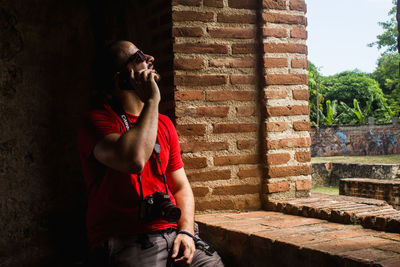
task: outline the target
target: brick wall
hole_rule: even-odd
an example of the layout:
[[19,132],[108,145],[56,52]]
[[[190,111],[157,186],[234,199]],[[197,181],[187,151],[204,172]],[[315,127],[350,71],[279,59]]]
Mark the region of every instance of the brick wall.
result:
[[310,126],[308,101],[307,50],[306,42],[307,36],[306,27],[307,21],[305,16],[306,6],[304,0],[295,0],[283,1],[263,1],[262,21],[264,24],[262,29],[263,37],[265,77],[266,85],[265,89],[266,109],[266,135],[267,179],[265,185],[266,200],[272,199],[307,196],[312,185],[311,178],[310,152],[309,147],[311,145],[309,133]]
[[308,195],[311,184],[310,146],[308,109],[307,64],[306,30],[305,7],[304,1],[202,0],[172,0],[172,25],[174,64],[175,108],[177,127],[180,138],[185,166],[196,197],[197,210],[216,209],[259,209],[264,200]]
[[367,179],[352,179],[341,179],[339,185],[340,195],[354,196],[358,197],[371,198],[385,200],[388,204],[392,205],[395,209],[400,210],[400,180],[389,180]]

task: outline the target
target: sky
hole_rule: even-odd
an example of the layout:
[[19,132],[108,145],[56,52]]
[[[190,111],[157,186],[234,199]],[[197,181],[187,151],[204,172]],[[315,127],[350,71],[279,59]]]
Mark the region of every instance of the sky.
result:
[[306,0],[307,5],[308,33],[308,59],[318,67],[320,67],[320,72],[325,76],[332,75],[344,71],[358,69],[364,72],[370,73],[374,71],[376,67],[376,62],[381,52],[376,47],[368,47],[367,44],[377,41],[376,36],[383,32],[383,28],[377,24],[381,21],[386,21],[390,18],[387,14],[393,5],[391,0]]

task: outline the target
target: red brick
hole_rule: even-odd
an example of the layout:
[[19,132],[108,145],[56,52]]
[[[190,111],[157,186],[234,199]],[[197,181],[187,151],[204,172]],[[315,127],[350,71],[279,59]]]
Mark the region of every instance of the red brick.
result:
[[255,107],[249,106],[240,106],[242,107],[237,107],[236,110],[237,117],[245,117],[254,116],[256,113]]
[[197,107],[196,110],[196,114],[197,116],[208,117],[226,117],[229,111],[229,107],[221,106],[217,106],[219,107]]
[[261,174],[259,174],[259,170],[258,168],[255,168],[251,169],[239,169],[237,176],[242,179],[252,177],[257,177]]
[[265,81],[267,85],[307,85],[308,83],[308,78],[307,74],[269,74],[265,76]]
[[225,101],[229,100],[242,101],[250,101],[255,99],[255,92],[253,91],[206,91],[206,100],[209,101]]
[[257,143],[256,140],[239,140],[238,139],[237,144],[238,149],[242,150],[247,149],[251,149],[255,147]]
[[204,136],[206,132],[206,125],[202,124],[189,124],[185,125],[177,125],[177,127],[176,128],[179,135],[188,136]]
[[283,68],[288,67],[288,59],[286,58],[264,58],[264,67],[269,68]]
[[258,185],[251,185],[243,184],[243,185],[223,186],[215,188],[212,192],[212,195],[235,195],[252,194],[259,193],[260,191],[260,186]]
[[269,9],[286,10],[286,0],[263,0],[263,8]]
[[185,153],[190,152],[195,153],[193,152],[206,151],[213,151],[226,150],[230,147],[229,146],[227,142],[191,142],[187,143],[181,143],[181,151]]
[[228,6],[232,8],[243,9],[256,9],[257,7],[258,1],[256,0],[228,0]]
[[263,37],[274,37],[281,38],[288,37],[287,29],[283,28],[263,28]]
[[213,131],[213,133],[232,133],[251,132],[255,132],[257,129],[257,125],[253,123],[222,123],[218,124],[214,124]]
[[305,0],[290,0],[290,2],[289,6],[291,10],[295,10],[300,11],[307,12],[307,8],[306,5]]
[[174,61],[174,69],[177,70],[194,70],[203,69],[204,67],[204,60],[199,58],[192,59],[190,58],[175,58]]
[[301,162],[310,162],[311,160],[311,152],[297,152],[296,151],[295,156],[296,161]]
[[172,36],[175,37],[200,37],[204,35],[204,32],[202,28],[200,27],[174,27],[172,31]]
[[255,84],[255,76],[253,75],[239,75],[231,74],[230,78],[231,82],[231,84],[235,85],[236,84]]
[[310,131],[310,123],[305,121],[297,121],[299,122],[294,122],[293,125],[293,129],[296,131]]
[[225,75],[175,75],[174,79],[175,81],[175,85],[188,86],[208,86],[219,85],[223,85],[227,83],[227,76]]
[[285,99],[288,95],[287,91],[283,90],[266,90],[264,91],[265,95],[265,98],[268,99]]
[[307,90],[294,90],[293,93],[293,98],[296,100],[307,100],[308,102],[309,98],[309,91]]
[[204,100],[204,93],[203,91],[199,91],[195,90],[197,91],[179,91],[175,92],[175,100],[178,101],[195,100]]
[[236,155],[234,156],[218,156],[214,157],[214,165],[217,166],[229,165],[246,164],[253,164],[258,163],[258,157],[255,155]]
[[263,13],[262,16],[264,23],[276,23],[287,24],[302,25],[306,25],[307,21],[305,16],[295,15],[284,14],[278,13]]
[[223,0],[204,0],[203,5],[204,3],[204,6],[214,7],[218,8],[222,8],[224,6],[223,4]]
[[303,28],[293,28],[295,29],[291,29],[290,34],[291,38],[297,38],[306,40],[307,38],[307,31]]
[[188,173],[187,176],[190,182],[203,181],[225,180],[227,180],[231,178],[231,171],[229,170],[216,170],[212,171],[202,172],[192,173]]
[[292,68],[296,68],[307,69],[308,67],[308,60],[306,59],[293,59],[291,62],[291,66]]
[[221,59],[212,59],[209,61],[209,65],[213,67],[220,67],[239,68],[250,68],[255,66],[255,61],[254,59],[244,58],[225,58]]
[[211,22],[214,21],[214,13],[210,12],[205,12],[187,11],[173,11],[172,14],[172,18],[174,22],[191,21]]
[[250,39],[255,37],[255,29],[251,28],[244,28],[224,27],[216,27],[208,26],[207,30],[210,36],[214,38],[224,38],[245,39]]
[[312,173],[312,169],[311,165],[302,165],[300,166],[291,166],[273,167],[269,167],[268,170],[268,177],[271,178],[285,177],[292,176],[309,175]]
[[[323,252],[327,252],[330,254],[338,254],[342,252],[357,251],[366,248],[371,248],[376,247],[390,243],[391,241],[386,240],[381,238],[377,238],[373,236],[362,236],[346,239],[334,239],[330,241],[321,243],[313,244],[307,247],[313,249],[317,249]],[[397,266],[395,265],[386,265],[374,264],[376,266]]]
[[268,153],[267,156],[267,163],[270,165],[284,164],[288,162],[290,159],[290,154],[288,153],[276,153],[272,154]]
[[268,117],[269,116],[286,116],[305,115],[309,115],[310,112],[308,104],[307,106],[284,106],[268,107],[266,108]]
[[266,132],[282,132],[290,128],[288,122],[266,122]]
[[207,162],[207,158],[205,157],[192,158],[188,157],[183,157],[182,159],[184,163],[185,167],[185,169],[197,169],[204,168],[208,166]]
[[312,138],[309,137],[305,138],[289,138],[273,140],[267,140],[266,145],[267,150],[271,149],[292,148],[307,148],[311,146],[311,139]]
[[297,180],[295,184],[296,184],[296,189],[297,191],[310,190],[312,189],[312,181],[311,179],[308,179],[304,180]]
[[254,24],[256,21],[256,16],[251,14],[230,14],[220,13],[219,15],[218,13],[217,20],[218,22],[227,23],[237,23],[250,24]]
[[178,5],[193,6],[200,6],[202,0],[172,0],[172,5],[174,6]]
[[232,44],[232,54],[244,54],[255,53],[255,44],[253,43],[248,43],[242,44],[238,43],[240,44]]
[[174,53],[179,53],[190,54],[194,53],[201,54],[209,53],[212,54],[226,54],[228,53],[228,49],[226,45],[218,44],[195,43],[194,43],[184,43],[180,44],[174,44],[173,47]]
[[216,201],[215,200],[209,201],[203,201],[196,199],[195,200],[196,211],[215,210],[230,210],[235,208],[235,204],[233,200],[228,199],[224,199]]
[[307,46],[303,44],[289,43],[265,43],[264,46],[264,51],[267,53],[290,53],[307,54]]
[[270,183],[266,184],[265,189],[266,189],[266,193],[271,193],[282,192],[289,191],[290,187],[289,183],[286,181],[282,181],[280,182]]
[[195,197],[203,197],[207,195],[210,191],[211,190],[207,187],[192,187],[192,190]]

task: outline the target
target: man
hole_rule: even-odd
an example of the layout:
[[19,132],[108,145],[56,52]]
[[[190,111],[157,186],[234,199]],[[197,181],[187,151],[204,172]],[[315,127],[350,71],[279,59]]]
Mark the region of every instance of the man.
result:
[[[103,63],[106,70],[102,77],[111,82],[104,83],[107,87],[104,94],[108,99],[102,107],[89,112],[79,131],[79,147],[83,172],[88,190],[87,230],[92,257],[90,261],[92,266],[100,266],[108,264],[112,266],[165,266],[172,263],[196,266],[223,266],[219,257],[209,245],[196,238],[194,228],[194,200],[192,191],[184,170],[180,152],[178,137],[175,129],[168,117],[157,113],[160,100],[160,92],[156,81],[160,79],[153,67],[154,58],[141,52],[135,45],[127,41],[118,41],[108,47]],[[161,209],[156,194],[161,195],[163,205],[173,212],[170,219]],[[174,205],[180,208],[181,214],[180,218]],[[148,200],[149,196],[154,196],[153,200]],[[173,221],[179,218],[178,223]]]

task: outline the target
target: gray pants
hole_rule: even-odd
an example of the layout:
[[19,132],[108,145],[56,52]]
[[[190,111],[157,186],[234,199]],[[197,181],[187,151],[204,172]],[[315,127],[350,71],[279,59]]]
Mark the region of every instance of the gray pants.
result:
[[[157,267],[174,266],[170,256],[172,252],[173,245],[176,235],[176,231],[165,231],[167,232],[153,233],[145,235],[133,235],[110,238],[107,243],[106,256],[102,259],[96,259],[97,263],[91,265],[94,266],[129,267]],[[203,250],[196,248],[192,263],[190,266],[195,267],[201,266],[204,267],[221,267],[224,265],[216,251],[211,255],[209,255]],[[108,265],[100,265],[99,260],[108,262]]]

